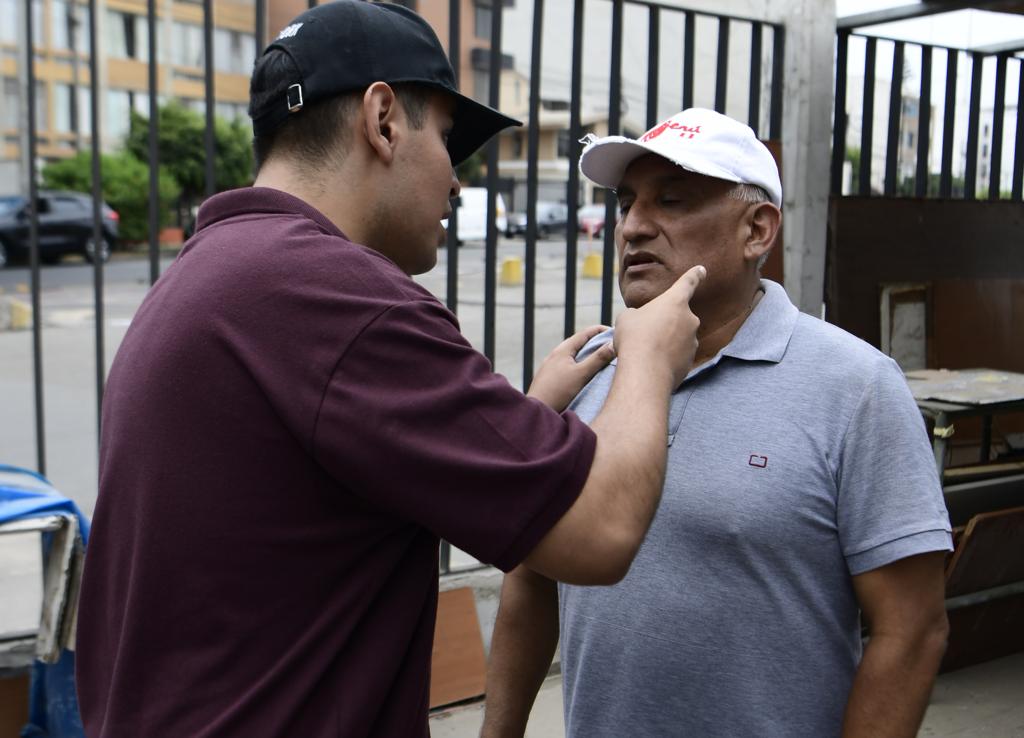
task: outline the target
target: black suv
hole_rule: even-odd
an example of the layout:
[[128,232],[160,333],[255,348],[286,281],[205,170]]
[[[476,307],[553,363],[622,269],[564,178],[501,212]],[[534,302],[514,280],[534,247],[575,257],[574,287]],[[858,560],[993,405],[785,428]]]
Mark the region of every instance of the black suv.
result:
[[[40,258],[47,263],[55,263],[66,253],[81,253],[91,262],[98,251],[101,260],[105,262],[117,241],[119,214],[104,203],[102,207],[102,241],[97,249],[93,241],[92,196],[77,192],[39,191],[37,200]],[[30,213],[28,198],[23,196],[0,196],[0,267],[17,258],[26,258],[29,253]]]

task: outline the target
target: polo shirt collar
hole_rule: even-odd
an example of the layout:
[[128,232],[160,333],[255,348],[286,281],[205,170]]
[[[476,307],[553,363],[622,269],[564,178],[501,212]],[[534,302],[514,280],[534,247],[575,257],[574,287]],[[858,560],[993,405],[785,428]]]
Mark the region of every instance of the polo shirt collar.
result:
[[799,312],[789,299],[783,287],[773,281],[760,279],[764,295],[730,342],[711,359],[692,369],[686,378],[687,382],[717,366],[723,356],[749,361],[765,361],[775,363],[781,362],[789,343]]
[[209,198],[201,205],[197,218],[197,232],[222,221],[239,216],[255,217],[272,214],[298,215],[313,221],[323,230],[330,234],[344,238],[344,234],[324,215],[310,204],[299,198],[280,190],[266,187],[246,187],[219,193]]
[[761,284],[765,294],[728,345],[721,351],[722,355],[749,361],[765,361],[776,363],[781,361],[789,344],[799,312],[793,304],[782,286],[770,280],[762,279]]

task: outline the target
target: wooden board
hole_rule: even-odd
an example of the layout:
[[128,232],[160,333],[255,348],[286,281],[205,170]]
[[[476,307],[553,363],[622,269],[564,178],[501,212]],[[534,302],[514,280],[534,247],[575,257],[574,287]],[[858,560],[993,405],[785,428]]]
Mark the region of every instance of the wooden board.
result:
[[432,657],[432,666],[429,701],[432,708],[482,696],[485,690],[486,664],[480,628],[472,588],[460,588],[439,593],[439,598]]
[[1024,628],[1020,627],[1024,619],[1024,593],[948,612],[950,631],[947,649],[940,667],[940,672],[946,672],[1003,657],[1024,650]]
[[25,673],[16,677],[0,678],[0,736],[18,736],[28,720],[29,688],[29,674]]
[[953,597],[1024,580],[1024,506],[1010,509],[976,515],[968,524],[947,570],[946,577],[946,597]]

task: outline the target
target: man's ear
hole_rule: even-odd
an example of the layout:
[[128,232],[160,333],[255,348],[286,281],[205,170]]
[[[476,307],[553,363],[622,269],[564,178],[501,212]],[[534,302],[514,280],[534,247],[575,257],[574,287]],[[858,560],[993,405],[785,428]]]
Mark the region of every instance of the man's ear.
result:
[[755,261],[770,251],[776,240],[781,223],[781,212],[774,204],[766,202],[762,202],[755,205],[749,212],[749,231],[747,241],[744,248],[744,259]]
[[364,134],[370,147],[384,163],[390,164],[393,159],[396,134],[398,128],[397,124],[400,119],[399,107],[394,90],[385,82],[375,82],[367,88],[362,99],[361,110],[363,118]]

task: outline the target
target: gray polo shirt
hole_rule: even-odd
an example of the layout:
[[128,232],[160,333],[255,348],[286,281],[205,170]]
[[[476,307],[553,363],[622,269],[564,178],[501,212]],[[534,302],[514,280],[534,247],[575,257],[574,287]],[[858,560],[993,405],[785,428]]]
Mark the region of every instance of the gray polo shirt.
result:
[[[764,279],[765,295],[731,342],[715,358],[693,370],[673,396],[668,430],[669,456],[663,499],[648,535],[626,579],[612,587],[559,586],[567,736],[839,736],[847,697],[861,653],[860,620],[850,577],[915,554],[951,549],[950,527],[923,422],[897,364],[872,347],[840,329],[797,311],[781,286]],[[614,362],[592,380],[571,406],[588,423],[598,414],[614,376]],[[593,340],[584,351],[591,351],[610,338],[610,332]]]

